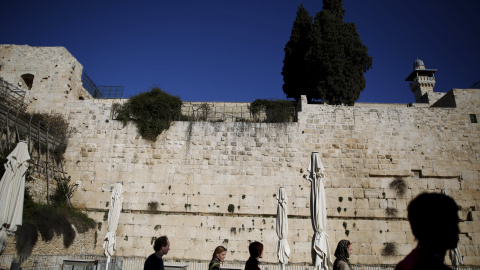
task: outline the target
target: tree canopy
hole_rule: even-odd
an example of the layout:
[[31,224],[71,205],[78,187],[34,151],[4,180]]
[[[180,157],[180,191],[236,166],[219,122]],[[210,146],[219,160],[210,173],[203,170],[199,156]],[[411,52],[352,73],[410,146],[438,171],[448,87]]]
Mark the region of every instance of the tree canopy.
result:
[[337,105],[341,104],[352,105],[360,97],[360,93],[365,87],[364,73],[372,67],[372,57],[368,55],[368,48],[362,44],[354,23],[344,23],[344,16],[345,11],[342,6],[342,0],[324,0],[323,10],[317,13],[313,21],[303,6],[299,6],[289,42],[285,45],[285,56],[282,74],[284,78],[283,90],[287,97],[298,100],[301,95],[306,95],[309,101],[318,100]]
[[283,90],[287,98],[293,98],[299,101],[300,95],[305,94],[311,95],[314,90],[314,86],[312,83],[313,75],[309,66],[306,57],[307,54],[313,45],[313,41],[311,36],[313,24],[312,23],[313,18],[309,14],[307,10],[301,5],[300,5],[297,12],[297,16],[293,26],[290,39],[287,43],[284,50],[285,52],[284,65],[282,70],[282,74],[284,78]]

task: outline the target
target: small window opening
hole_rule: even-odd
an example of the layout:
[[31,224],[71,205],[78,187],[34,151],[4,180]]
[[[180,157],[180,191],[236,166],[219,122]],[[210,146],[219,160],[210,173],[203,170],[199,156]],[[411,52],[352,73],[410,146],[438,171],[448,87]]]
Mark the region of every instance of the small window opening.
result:
[[84,98],[85,97],[81,96],[80,95],[79,100],[84,100]]
[[33,86],[34,76],[33,74],[24,74],[22,75],[21,76],[21,77],[23,81],[24,84],[28,90],[31,90],[32,86]]
[[476,114],[470,114],[470,119],[471,123],[478,123],[477,119]]

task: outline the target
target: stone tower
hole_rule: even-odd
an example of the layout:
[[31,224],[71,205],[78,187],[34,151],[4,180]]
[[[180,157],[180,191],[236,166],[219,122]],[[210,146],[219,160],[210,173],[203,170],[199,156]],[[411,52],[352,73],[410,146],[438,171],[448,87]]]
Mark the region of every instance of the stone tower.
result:
[[434,69],[426,69],[423,61],[417,58],[414,63],[414,69],[412,73],[405,79],[411,83],[409,85],[412,92],[414,93],[416,102],[419,103],[430,103],[429,97],[429,93],[433,93],[433,89],[436,83],[434,73],[438,70]]

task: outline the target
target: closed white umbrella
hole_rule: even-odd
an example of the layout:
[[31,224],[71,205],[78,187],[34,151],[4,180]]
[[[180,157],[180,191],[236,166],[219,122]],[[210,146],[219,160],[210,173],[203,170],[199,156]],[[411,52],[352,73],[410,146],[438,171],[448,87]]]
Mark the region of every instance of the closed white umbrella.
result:
[[324,169],[319,157],[318,152],[312,152],[310,163],[308,169],[310,173],[307,179],[311,181],[310,209],[312,225],[314,232],[312,243],[312,259],[316,270],[321,269],[332,269],[333,263],[328,240],[328,235],[326,232],[327,217],[326,212],[325,185],[325,180]]
[[[463,258],[458,247],[458,245],[455,249],[451,249],[449,252],[449,257],[453,267],[454,265],[454,269],[458,269],[459,266],[463,265]],[[446,192],[446,190],[441,190],[441,192],[442,194],[447,195]]]
[[456,247],[456,248],[449,251],[449,256],[452,263],[452,266],[455,268],[453,269],[458,269],[459,266],[463,265],[463,260],[462,256],[458,247]]
[[107,229],[107,233],[104,239],[103,246],[105,254],[107,257],[106,269],[108,269],[108,265],[112,256],[113,256],[116,249],[116,232],[119,218],[122,207],[123,197],[123,188],[121,183],[116,183],[114,186],[111,197],[110,205],[110,209],[108,214]]
[[22,141],[17,144],[15,149],[8,155],[4,174],[0,182],[0,253],[2,253],[5,248],[7,240],[7,233],[12,234],[16,231],[17,227],[22,225],[25,182],[25,173],[29,166],[28,161],[30,158],[28,151],[28,147],[26,142]]
[[287,208],[287,198],[286,193],[283,187],[280,187],[277,198],[278,202],[277,210],[276,229],[277,234],[279,239],[277,246],[277,256],[282,266],[281,270],[285,270],[285,265],[289,262],[290,249],[287,240],[288,231]]

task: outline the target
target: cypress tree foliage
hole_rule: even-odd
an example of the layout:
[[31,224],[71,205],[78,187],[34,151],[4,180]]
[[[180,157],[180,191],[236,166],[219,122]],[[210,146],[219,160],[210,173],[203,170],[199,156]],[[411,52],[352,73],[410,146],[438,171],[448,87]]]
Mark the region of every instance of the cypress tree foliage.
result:
[[294,98],[295,100],[299,100],[301,94],[306,95],[309,100],[313,99],[312,95],[315,88],[312,82],[312,73],[309,67],[309,60],[305,57],[313,44],[314,39],[311,35],[313,26],[312,23],[313,19],[302,4],[298,7],[296,19],[294,22],[290,38],[284,49],[285,53],[284,64],[282,72],[284,82],[283,87],[283,91],[286,95],[287,98]]
[[324,0],[323,10],[317,13],[313,21],[309,19],[308,12],[300,5],[290,39],[285,48],[285,57],[283,71],[284,81],[283,90],[287,97],[297,100],[303,95],[307,95],[307,101],[320,100],[335,105],[353,105],[365,87],[364,73],[372,67],[372,57],[368,55],[368,48],[363,45],[357,31],[354,23],[344,23],[344,15],[345,11],[342,6],[342,0]]
[[317,13],[314,20],[313,32],[316,39],[315,47],[310,52],[309,57],[316,64],[315,75],[317,96],[321,96],[321,99],[329,104],[340,105],[340,104],[351,105],[360,97],[360,93],[365,87],[365,81],[364,74],[372,65],[372,57],[368,55],[368,48],[362,44],[354,23],[344,23],[344,16],[345,11],[342,6],[342,0],[324,0],[323,10]]

